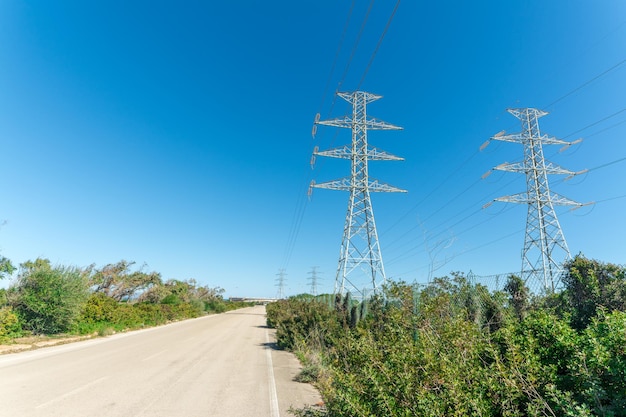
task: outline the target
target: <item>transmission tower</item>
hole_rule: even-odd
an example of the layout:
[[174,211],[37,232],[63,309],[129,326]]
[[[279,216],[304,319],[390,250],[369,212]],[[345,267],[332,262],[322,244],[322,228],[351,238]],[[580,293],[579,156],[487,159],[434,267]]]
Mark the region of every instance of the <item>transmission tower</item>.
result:
[[569,146],[580,141],[569,142],[545,135],[541,135],[537,119],[549,113],[533,108],[506,109],[522,122],[522,133],[507,135],[504,131],[492,136],[490,140],[520,143],[524,146],[524,160],[520,163],[504,163],[494,168],[496,170],[522,173],[526,175],[527,192],[497,198],[493,201],[528,204],[525,238],[522,254],[522,264],[521,277],[526,282],[540,282],[544,291],[553,292],[563,271],[562,263],[571,258],[570,253],[554,209],[554,205],[573,206],[579,207],[583,205],[550,191],[548,181],[548,174],[567,174],[571,176],[581,173],[564,169],[544,159],[543,145],[562,145]]
[[368,160],[402,160],[404,159],[367,145],[367,130],[401,130],[402,128],[371,118],[367,118],[366,108],[368,104],[383,97],[362,91],[342,92],[337,95],[352,105],[352,116],[320,121],[317,114],[313,131],[314,135],[318,125],[322,125],[352,129],[352,144],[324,151],[314,150],[313,161],[316,155],[351,160],[351,175],[345,178],[318,184],[312,182],[311,187],[350,192],[349,200],[336,277],[334,293],[342,294],[347,291],[365,298],[370,290],[376,291],[386,280],[382,257],[375,224],[374,215],[369,192],[406,192],[406,191],[368,178]]
[[308,280],[310,283],[311,287],[311,293],[314,297],[318,295],[318,275],[317,266],[314,266],[310,272],[309,271],[310,277]]
[[284,289],[286,281],[286,274],[284,269],[279,269],[279,273],[277,274],[278,278],[276,280],[277,284],[275,285],[278,287],[277,298],[279,299],[283,299],[285,298]]

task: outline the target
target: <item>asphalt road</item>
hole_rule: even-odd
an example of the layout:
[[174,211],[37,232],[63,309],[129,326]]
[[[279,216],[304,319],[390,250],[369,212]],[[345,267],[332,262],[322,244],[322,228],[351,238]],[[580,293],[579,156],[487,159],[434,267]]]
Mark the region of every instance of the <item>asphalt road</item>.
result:
[[171,416],[180,417],[208,416],[267,417],[289,416],[289,406],[299,407],[320,402],[319,396],[311,386],[292,381],[299,369],[298,361],[289,353],[273,349],[273,332],[265,327],[265,307],[258,306],[149,329],[32,351],[0,356],[0,417],[56,416],[159,417]]

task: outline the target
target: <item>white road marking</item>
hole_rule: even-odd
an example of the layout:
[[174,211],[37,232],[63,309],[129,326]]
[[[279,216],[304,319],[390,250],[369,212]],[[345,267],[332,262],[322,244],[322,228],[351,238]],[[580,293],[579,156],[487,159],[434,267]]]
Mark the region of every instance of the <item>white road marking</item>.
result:
[[276,386],[273,368],[273,364],[272,360],[270,343],[268,330],[266,328],[266,350],[268,370],[269,385],[270,405],[270,417],[280,417],[279,407],[277,395]]
[[66,393],[47,402],[41,404],[35,407],[37,409],[43,408],[55,403],[59,402],[86,389],[99,383],[109,378],[105,376],[84,385]]

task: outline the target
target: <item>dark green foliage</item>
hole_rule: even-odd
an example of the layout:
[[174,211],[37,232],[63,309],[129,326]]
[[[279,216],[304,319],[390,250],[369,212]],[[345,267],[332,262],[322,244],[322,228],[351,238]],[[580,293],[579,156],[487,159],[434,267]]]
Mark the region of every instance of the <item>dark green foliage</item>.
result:
[[3,288],[0,288],[0,307],[6,306],[8,303],[8,297],[7,290]]
[[[20,265],[20,272],[16,281],[8,290],[0,289],[0,339],[7,340],[20,336],[23,330],[41,334],[70,333],[107,335],[113,332],[162,324],[172,321],[196,317],[209,313],[218,313],[253,305],[249,303],[225,301],[222,296],[224,290],[218,287],[198,286],[195,280],[180,281],[172,279],[162,284],[159,273],[154,272],[130,271],[133,262],[122,261],[107,265],[101,269],[52,266],[47,259],[37,259]],[[0,275],[13,273],[13,267],[6,258],[0,257]]]
[[113,322],[116,315],[116,311],[118,308],[119,303],[112,298],[102,293],[92,293],[86,303],[82,313],[81,322],[90,323]]
[[530,302],[529,297],[529,291],[524,282],[521,278],[515,275],[511,275],[507,278],[507,282],[505,285],[504,290],[509,296],[509,303],[513,310],[518,320],[521,321],[526,315],[528,311]]
[[0,255],[0,279],[1,279],[8,275],[11,275],[15,270],[16,269],[8,258],[5,257]]
[[626,416],[626,313],[619,311],[611,313],[605,313],[603,309],[582,334],[582,348],[584,362],[580,363],[576,370],[580,388],[579,394],[580,400],[592,405],[598,415],[613,416]]
[[354,329],[360,320],[360,310],[358,306],[359,305],[353,305],[350,310],[350,327]]
[[[296,350],[308,371],[310,362],[316,375],[310,378],[318,386],[325,400],[324,416],[577,416],[626,416],[626,315],[622,299],[623,269],[577,258],[570,266],[570,279],[562,293],[536,296],[532,299],[522,280],[514,276],[509,277],[504,292],[490,291],[484,286],[468,282],[460,273],[448,278],[439,278],[421,289],[401,283],[389,285],[384,294],[361,303],[339,296],[332,300],[333,309],[326,308],[323,314],[312,308],[309,301],[285,300],[268,306],[268,324],[276,325],[279,345]],[[574,301],[574,294],[589,294],[587,299]],[[311,362],[310,357],[321,358],[321,362]]]
[[139,303],[132,303],[120,302],[101,293],[94,293],[90,297],[74,330],[79,333],[86,334],[105,328],[111,328],[117,331],[158,325],[167,323],[171,321],[197,317],[203,313],[203,303],[197,303],[157,304],[145,302]]
[[563,302],[563,308],[571,313],[571,323],[574,328],[581,330],[585,328],[596,314],[598,307],[604,307],[610,311],[615,310],[626,311],[626,268],[612,264],[604,264],[594,260],[589,260],[578,254],[566,267],[567,271],[563,279],[565,289],[561,295]]
[[299,343],[309,343],[314,346],[322,346],[328,343],[328,337],[334,333],[338,325],[336,313],[326,305],[315,300],[304,301],[292,298],[268,304],[266,308],[267,316],[267,325],[276,329],[277,342],[280,348],[293,349]]
[[87,274],[85,270],[73,267],[53,267],[48,260],[38,259],[33,262],[27,262],[21,266],[21,271],[14,289],[16,298],[12,302],[13,307],[23,323],[24,328],[39,334],[52,334],[64,332],[70,330],[80,315],[89,295]]

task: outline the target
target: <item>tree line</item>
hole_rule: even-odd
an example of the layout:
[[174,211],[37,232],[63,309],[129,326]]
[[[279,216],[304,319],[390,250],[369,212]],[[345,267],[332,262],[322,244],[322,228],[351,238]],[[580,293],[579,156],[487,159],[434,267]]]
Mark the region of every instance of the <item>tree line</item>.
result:
[[223,298],[224,290],[218,287],[201,286],[193,279],[184,281],[173,279],[164,281],[158,272],[146,272],[144,267],[136,268],[135,263],[123,260],[97,269],[94,264],[84,268],[52,264],[48,259],[38,259],[20,264],[18,269],[7,258],[0,256],[0,278],[5,278],[17,271],[17,276],[7,289],[0,289],[0,343],[27,335],[49,335],[62,333],[106,335],[116,331],[162,324],[175,320],[198,317],[210,313],[218,313],[248,305],[247,303],[231,302]]
[[626,268],[585,258],[580,255],[567,263],[561,290],[547,294],[531,294],[522,279],[510,275],[503,291],[492,291],[459,273],[436,279],[424,287],[398,282],[389,284],[382,293],[368,300],[354,300],[349,296],[299,296],[267,305],[268,325],[275,327],[279,346],[294,351],[304,364],[300,379],[314,382],[324,398],[326,408],[297,410],[296,414],[302,416],[605,416],[626,416]]

